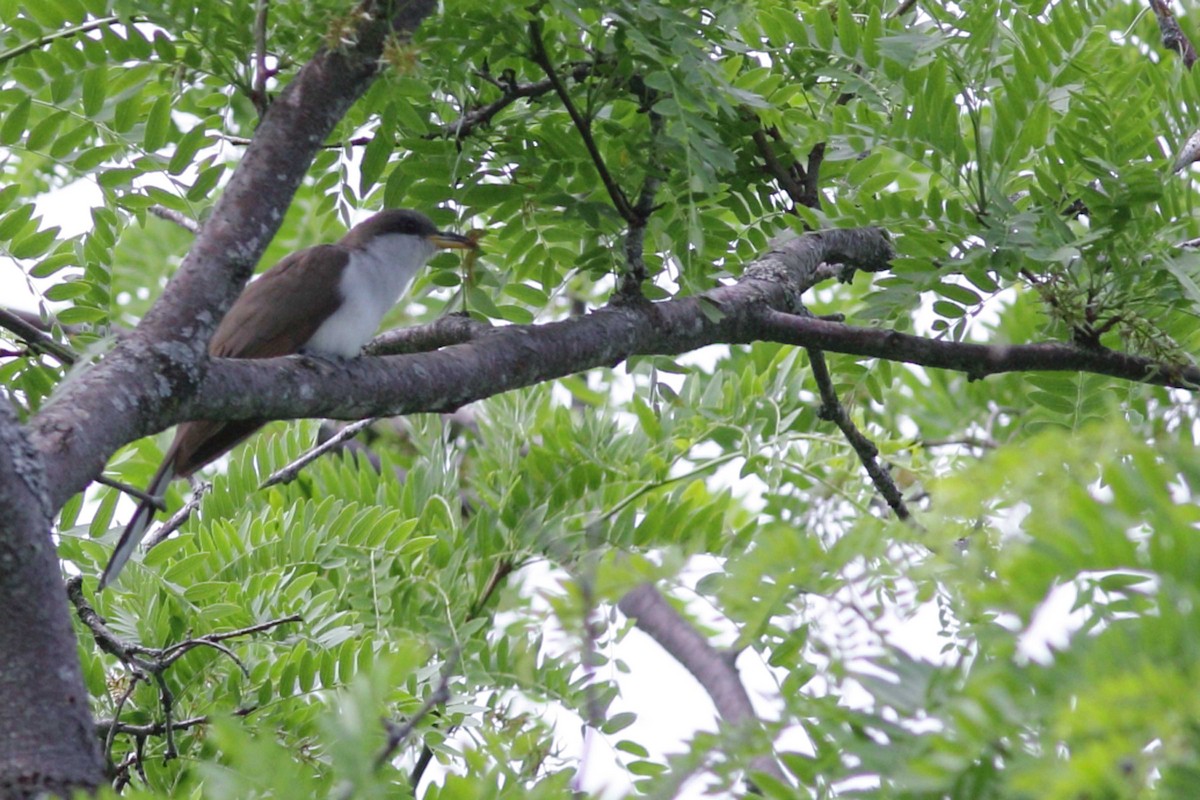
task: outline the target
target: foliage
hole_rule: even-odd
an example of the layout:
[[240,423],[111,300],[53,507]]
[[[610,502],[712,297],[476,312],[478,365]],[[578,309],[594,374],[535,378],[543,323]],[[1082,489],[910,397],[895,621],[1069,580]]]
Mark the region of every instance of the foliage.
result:
[[[729,731],[697,734],[683,751],[663,758],[613,710],[628,669],[613,652],[629,629],[598,614],[643,580],[657,579],[690,615],[770,669],[782,761],[795,787],[758,781],[767,796],[951,798],[1191,797],[1200,771],[1196,685],[1198,593],[1193,410],[1183,395],[1094,375],[1012,374],[970,383],[965,376],[830,354],[837,390],[919,513],[919,528],[890,520],[847,442],[822,418],[808,358],[793,349],[763,342],[680,360],[651,358],[479,403],[469,420],[420,417],[382,426],[366,455],[324,457],[289,484],[260,491],[259,482],[308,448],[316,425],[277,426],[233,454],[191,520],[94,601],[116,635],[154,647],[300,613],[303,621],[226,643],[248,670],[215,648],[197,648],[165,673],[179,719],[210,714],[212,721],[175,734],[182,759],[164,761],[157,736],[127,796],[397,796],[426,745],[448,774],[419,788],[422,797],[563,797],[592,765],[564,745],[565,730],[590,721],[615,755],[615,786],[670,797],[689,775],[704,775],[716,792],[735,786],[757,745]],[[690,4],[668,0],[539,4],[451,2],[409,42],[390,42],[384,72],[314,163],[263,266],[380,206],[418,206],[447,226],[487,228],[486,251],[471,276],[441,260],[419,281],[405,319],[423,321],[462,307],[499,322],[548,321],[605,301],[623,264],[623,221],[562,101],[551,91],[512,104],[459,138],[454,121],[546,76],[532,59],[531,21],[563,75],[609,169],[626,197],[661,179],[645,239],[651,298],[700,291],[739,271],[779,233],[876,224],[892,232],[899,255],[889,273],[817,291],[810,308],[864,324],[999,344],[1055,339],[1118,348],[1183,365],[1196,348],[1197,256],[1177,243],[1198,237],[1192,181],[1169,178],[1170,148],[1195,128],[1199,79],[1159,46],[1154,20],[1135,3],[1112,1],[923,3],[907,13],[878,0]],[[111,0],[0,0],[0,251],[34,278],[63,338],[92,358],[145,312],[190,243],[189,233],[148,213],[156,205],[201,221],[256,126],[254,3]],[[270,2],[267,33],[276,92],[319,47],[337,47],[353,13],[348,2]],[[60,551],[67,573],[99,574],[124,515],[113,489],[94,487],[60,512]],[[130,676],[80,628],[80,654],[97,716],[139,725],[162,720],[158,691],[143,683],[117,708]],[[33,413],[68,373],[51,355],[0,361],[0,381],[22,414]],[[37,198],[79,180],[100,190],[86,233],[63,236]],[[412,717],[446,677],[452,700],[424,718],[384,770],[372,766],[386,734],[378,719]],[[777,159],[819,178],[817,203],[796,203],[767,169],[757,131]],[[162,441],[133,443],[110,462],[110,475],[144,486]],[[1044,649],[1039,621],[1066,598],[1071,632]],[[118,763],[138,744],[118,735],[111,754]]]

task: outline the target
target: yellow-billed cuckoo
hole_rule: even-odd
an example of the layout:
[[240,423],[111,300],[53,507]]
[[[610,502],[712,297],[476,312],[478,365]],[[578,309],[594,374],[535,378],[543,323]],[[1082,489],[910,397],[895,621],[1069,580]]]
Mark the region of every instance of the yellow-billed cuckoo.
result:
[[[425,215],[411,210],[385,210],[352,228],[338,243],[311,247],[289,255],[245,288],[215,331],[208,348],[210,356],[230,358],[267,358],[303,352],[325,357],[354,357],[373,336],[386,312],[395,304],[416,273],[438,248],[474,249],[475,241],[457,234],[439,231]],[[264,424],[266,419],[228,422],[196,421],[179,424],[176,434],[148,488],[147,494],[160,498],[171,480],[188,476],[225,453]],[[155,509],[154,504],[144,500],[123,532],[98,585],[102,589],[116,578],[147,530]]]

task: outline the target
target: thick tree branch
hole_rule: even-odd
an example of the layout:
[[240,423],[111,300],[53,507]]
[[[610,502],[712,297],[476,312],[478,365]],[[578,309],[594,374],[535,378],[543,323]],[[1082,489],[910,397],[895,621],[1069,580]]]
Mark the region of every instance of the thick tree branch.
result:
[[[831,274],[825,261],[837,261],[872,270],[885,268],[891,253],[886,234],[877,228],[813,233],[787,241],[748,267],[741,282],[696,296],[667,302],[611,306],[588,315],[543,325],[509,326],[474,341],[435,352],[340,363],[301,358],[246,361],[216,360],[187,414],[218,419],[318,416],[345,418],[449,410],[487,396],[599,366],[612,366],[635,354],[680,354],[711,343],[746,343],[762,338],[762,313],[769,308],[799,308],[799,294]],[[294,368],[277,370],[285,362]],[[163,419],[163,427],[176,420]]]
[[[216,325],[236,297],[277,228],[312,159],[344,114],[375,78],[385,38],[393,31],[410,32],[436,7],[432,0],[387,3],[365,0],[358,8],[360,21],[352,46],[319,52],[299,72],[270,107],[235,172],[176,275],[134,333],[97,366],[63,384],[60,391],[31,422],[31,439],[46,458],[51,484],[57,487],[51,500],[55,507],[86,485],[116,448],[149,432],[147,424],[177,412],[180,401],[190,397],[204,376],[207,343]],[[103,420],[103,424],[80,424],[80,420]]]
[[[799,293],[830,273],[826,258],[878,269],[889,251],[882,231],[866,230],[812,233],[787,243],[750,266],[740,282],[690,298],[601,309],[588,315],[542,325],[508,326],[479,339],[435,352],[334,363],[299,357],[245,361],[215,359],[198,394],[184,410],[186,417],[223,419],[325,417],[356,420],[367,416],[451,411],[469,402],[600,366],[613,366],[633,355],[675,355],[713,343],[744,343],[765,340],[960,371],[974,379],[1010,371],[1084,371],[1130,380],[1190,389],[1200,385],[1200,369],[1171,365],[1106,349],[1086,349],[1067,344],[987,345],[939,341],[887,330],[863,328],[790,314]],[[156,424],[164,427],[178,420],[163,416]]]

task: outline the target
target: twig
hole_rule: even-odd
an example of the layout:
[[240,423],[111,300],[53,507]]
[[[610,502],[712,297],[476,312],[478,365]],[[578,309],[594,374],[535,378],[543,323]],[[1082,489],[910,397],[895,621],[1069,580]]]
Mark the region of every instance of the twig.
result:
[[[110,732],[143,737],[163,735],[165,731],[165,725],[161,722],[153,722],[142,724],[135,724],[122,722],[115,718],[96,721],[96,732],[107,736]],[[212,720],[208,714],[176,721],[171,724],[177,730],[183,730],[208,724]],[[241,716],[245,715],[240,708],[235,714]]]
[[911,516],[902,495],[891,476],[878,459],[879,450],[856,426],[838,397],[822,349],[807,348],[814,378],[818,386],[822,404],[818,417],[834,422],[855,451],[875,486],[898,517],[903,520],[910,520]]
[[156,651],[164,666],[169,666],[192,649],[203,646],[213,647],[231,658],[248,677],[249,672],[240,659],[221,643],[227,640],[266,631],[284,624],[304,622],[301,614],[293,614],[286,617],[278,618],[236,630],[207,634],[199,637],[195,637]]
[[[118,700],[115,707],[114,714],[114,720],[118,718],[125,705],[138,685],[138,679],[131,677],[124,691]],[[117,725],[110,726],[106,733],[103,751],[106,760],[110,765],[112,762],[112,749],[117,732]]]
[[[129,669],[130,684],[117,704],[113,719],[108,725],[105,735],[105,751],[111,764],[111,747],[117,733],[126,732],[138,738],[138,758],[140,763],[143,740],[149,731],[135,726],[124,727],[119,721],[119,716],[137,683],[154,681],[158,689],[159,703],[163,713],[163,722],[153,732],[162,734],[166,742],[164,758],[169,760],[178,757],[173,731],[203,723],[208,718],[197,718],[186,723],[173,720],[175,698],[165,679],[166,670],[176,661],[192,649],[203,646],[212,647],[231,658],[245,674],[249,674],[248,668],[230,649],[220,643],[229,639],[261,632],[284,624],[303,621],[299,614],[272,620],[237,630],[202,635],[164,648],[153,648],[120,639],[108,629],[105,621],[83,596],[81,575],[67,581],[67,593],[81,622],[88,628],[97,644],[103,651],[115,656]],[[129,764],[125,762],[119,769],[127,772]]]
[[266,36],[269,5],[268,0],[256,0],[256,13],[254,27],[255,53],[255,63],[253,87],[251,93],[251,99],[258,111],[260,119],[264,116],[269,105],[269,99],[267,95],[266,86],[268,79],[274,75],[274,71],[269,71],[266,64],[267,52],[267,45]]
[[24,341],[32,351],[49,355],[65,365],[71,365],[77,360],[75,354],[68,348],[57,342],[33,324],[16,313],[7,309],[0,309],[0,327],[8,330]]
[[609,172],[592,134],[590,123],[579,111],[572,100],[547,53],[542,36],[542,26],[540,20],[532,19],[528,25],[532,49],[530,57],[532,61],[542,68],[571,118],[618,213],[627,223],[632,224],[636,221],[636,214],[624,192]]
[[58,30],[35,39],[0,53],[0,65],[24,54],[44,47],[60,39],[71,38],[101,28],[124,23],[137,23],[146,21],[147,17],[137,15],[123,19],[119,16],[110,16],[91,20],[75,27]]
[[387,741],[375,758],[375,768],[380,769],[412,733],[423,718],[436,708],[448,702],[450,698],[449,681],[458,657],[457,652],[442,670],[439,682],[433,693],[428,697],[419,710],[402,724],[398,724],[388,718],[383,721],[388,731]]
[[[496,564],[490,577],[485,585],[484,590],[472,605],[466,618],[467,622],[474,619],[483,611],[489,599],[516,567],[510,558],[502,558]],[[423,776],[433,757],[433,749],[425,743],[409,777],[410,792],[416,797]]]
[[999,448],[999,443],[990,438],[968,437],[953,439],[941,439],[919,440],[915,444],[927,449],[946,447],[964,447],[985,450]]
[[[715,650],[695,628],[671,606],[653,584],[646,583],[626,593],[618,602],[619,609],[693,675],[709,695],[722,719],[732,727],[748,732],[762,733],[761,722],[755,713],[748,694],[740,679],[732,659]],[[750,767],[786,784],[786,777],[773,755],[762,755],[752,761]]]
[[161,205],[152,205],[147,210],[153,215],[165,220],[176,224],[193,234],[198,234],[201,228],[201,224],[180,212]]
[[632,209],[633,219],[628,220],[628,228],[625,238],[626,269],[618,294],[624,298],[642,297],[641,287],[647,277],[644,259],[644,243],[647,224],[655,208],[655,199],[662,182],[662,165],[660,155],[660,141],[664,125],[663,116],[652,109],[655,98],[654,93],[646,86],[641,99],[643,106],[649,115],[650,127],[646,173],[636,201]]
[[791,166],[786,166],[781,162],[763,129],[758,126],[750,136],[763,159],[767,172],[778,181],[780,187],[791,199],[794,203],[808,207],[815,207],[808,195],[807,174],[793,158]]
[[[440,125],[431,132],[425,134],[424,138],[431,139],[446,137],[461,139],[471,134],[475,128],[488,124],[500,112],[520,99],[533,99],[555,91],[555,83],[548,78],[535,82],[520,84],[514,82],[497,80],[486,74],[480,73],[481,77],[501,89],[503,93],[502,97],[488,104],[476,107],[464,112],[458,119]],[[597,65],[591,62],[583,62],[570,67],[567,73],[573,80],[580,81],[589,76]]]
[[293,481],[304,467],[326,453],[341,446],[343,442],[353,437],[366,428],[378,421],[375,416],[364,420],[357,421],[345,426],[330,438],[305,452],[299,458],[273,473],[259,485],[258,489],[262,490],[271,486]]
[[[481,76],[504,91],[503,97],[489,103],[475,107],[463,112],[459,118],[440,124],[424,134],[422,138],[429,140],[449,137],[462,139],[473,133],[477,128],[487,125],[502,111],[520,99],[534,99],[554,91],[554,84],[548,79],[523,84],[502,82],[488,76]],[[378,132],[322,145],[324,149],[340,150],[349,147],[359,147],[369,145],[376,135],[382,135]],[[582,80],[594,71],[597,63],[585,62],[570,66],[566,74],[576,81]],[[236,146],[249,146],[252,138],[223,134],[218,134],[223,141]]]
[[181,509],[167,519],[153,534],[147,536],[142,547],[148,551],[159,544],[182,525],[199,506],[204,495],[211,486],[209,482],[200,482],[194,488],[190,498]]
[[94,481],[119,491],[144,502],[148,502],[161,512],[166,510],[165,502],[162,497],[150,494],[129,484],[107,477],[102,474],[95,477]]

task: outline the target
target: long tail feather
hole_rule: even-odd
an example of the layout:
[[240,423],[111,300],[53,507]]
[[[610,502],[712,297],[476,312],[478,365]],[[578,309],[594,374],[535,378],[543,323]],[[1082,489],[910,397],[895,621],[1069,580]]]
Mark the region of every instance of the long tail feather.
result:
[[[143,501],[124,530],[99,581],[99,589],[103,590],[116,578],[146,534],[156,510],[155,505],[147,501]],[[168,485],[175,476],[175,471],[171,462],[173,459],[167,458],[162,464],[147,489],[147,493],[155,497],[161,497]]]

